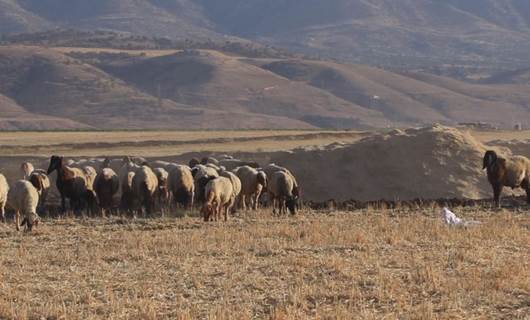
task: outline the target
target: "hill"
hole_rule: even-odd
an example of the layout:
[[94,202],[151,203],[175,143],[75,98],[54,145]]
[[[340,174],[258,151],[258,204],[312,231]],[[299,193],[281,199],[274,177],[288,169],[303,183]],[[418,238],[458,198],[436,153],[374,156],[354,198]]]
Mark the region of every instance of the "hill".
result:
[[526,0],[411,0],[398,2],[391,0],[331,0],[324,2],[316,0],[299,1],[291,0],[201,0],[197,1],[185,0],[167,1],[153,0],[43,0],[0,0],[0,34],[11,34],[19,32],[30,32],[59,28],[73,28],[87,30],[110,30],[129,33],[135,35],[166,37],[173,39],[213,40],[246,39],[281,46],[294,51],[377,65],[408,67],[447,63],[489,66],[495,65],[507,68],[524,67],[529,61],[527,53],[530,48],[530,7]]
[[[374,128],[430,124],[434,122],[453,125],[463,122],[486,122],[498,127],[512,128],[516,121],[525,126],[530,125],[530,86],[526,84],[472,84],[445,77],[419,72],[396,72],[360,65],[303,59],[267,58],[248,57],[214,50],[131,50],[80,48],[53,48],[18,46],[1,46],[0,51],[0,92],[5,98],[0,106],[5,115],[16,106],[19,118],[36,119],[37,115],[70,121],[64,128],[137,129],[216,129],[279,128]],[[49,128],[57,128],[62,126],[57,122]],[[20,129],[36,127],[17,125]]]

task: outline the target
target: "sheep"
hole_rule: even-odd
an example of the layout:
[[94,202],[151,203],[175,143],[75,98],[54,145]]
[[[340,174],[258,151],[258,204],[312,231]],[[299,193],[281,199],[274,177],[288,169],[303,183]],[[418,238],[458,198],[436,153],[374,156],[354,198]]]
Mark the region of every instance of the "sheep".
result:
[[118,176],[113,169],[107,167],[101,169],[97,175],[94,182],[94,190],[97,197],[98,203],[101,210],[101,215],[104,216],[107,211],[112,209],[114,205],[114,197],[119,189],[119,180]]
[[205,201],[205,187],[208,182],[211,178],[215,178],[219,176],[218,171],[210,167],[203,165],[196,165],[191,171],[194,179],[195,187],[195,195],[197,203],[201,203]]
[[1,220],[5,223],[5,208],[7,201],[9,189],[9,186],[5,177],[3,174],[0,174],[0,216]]
[[[233,195],[235,200],[234,204],[237,203],[237,200],[241,192],[242,186],[241,181],[237,176],[237,175],[232,172],[228,171],[221,171],[220,176],[228,178],[231,182],[233,187]],[[232,213],[236,212],[236,205],[232,206]]]
[[186,166],[178,166],[169,172],[168,181],[168,188],[172,195],[173,202],[176,206],[179,204],[186,208],[192,208],[193,206],[195,190],[195,185],[193,176],[190,168]]
[[234,170],[239,167],[248,166],[254,168],[258,168],[260,167],[258,163],[250,161],[245,161],[237,159],[226,159],[219,161],[218,166],[223,166],[226,170],[230,171]]
[[192,158],[189,162],[188,164],[190,168],[194,168],[195,166],[200,164],[200,160],[196,158]]
[[[8,200],[9,206],[14,209],[16,214],[15,217],[16,228],[19,232],[21,226],[25,225],[25,231],[32,231],[33,226],[38,224],[40,219],[37,213],[37,208],[39,200],[39,195],[36,188],[28,181],[24,180],[18,180],[9,191]],[[20,221],[20,216],[22,212],[23,218],[22,224]]]
[[218,165],[219,163],[220,162],[216,159],[212,157],[203,157],[200,162],[200,164],[204,165],[211,164]]
[[163,168],[156,168],[152,170],[155,174],[158,180],[156,195],[160,208],[163,210],[167,207],[169,200],[168,179],[169,175],[167,171]]
[[286,206],[292,215],[296,214],[296,204],[298,197],[292,193],[295,185],[291,175],[284,171],[277,171],[270,177],[269,182],[268,189],[271,202],[272,200],[273,209],[273,213],[276,213],[276,203],[278,207],[279,214],[286,213]]
[[39,195],[38,213],[41,214],[45,213],[46,209],[46,201],[49,190],[51,186],[51,183],[49,178],[45,171],[40,169],[36,169],[29,175],[28,179],[31,184],[35,187]]
[[123,164],[118,173],[119,183],[119,188],[121,192],[120,207],[123,210],[131,213],[135,207],[135,198],[132,186],[133,179],[136,172],[140,167],[129,157],[125,157],[123,160]]
[[151,215],[154,203],[154,198],[158,184],[158,180],[154,172],[149,167],[144,165],[137,170],[136,171],[132,181],[132,187],[133,193],[135,197],[138,202],[138,211],[141,212],[145,209],[146,215]]
[[30,175],[34,170],[34,166],[29,162],[25,162],[21,164],[21,168],[20,168],[22,172],[24,181],[25,180],[29,180],[28,179]]
[[[295,177],[291,172],[291,171],[284,167],[279,166],[273,163],[268,165],[262,170],[266,173],[267,177],[272,177],[273,174],[279,171],[282,171],[286,173],[290,176],[293,181],[294,185],[293,192],[294,195],[299,198],[301,195],[300,188],[297,181]],[[269,197],[270,199],[270,194]]]
[[232,183],[229,178],[223,177],[218,177],[216,178],[212,178],[206,185],[205,189],[206,201],[201,211],[204,217],[205,222],[213,220],[218,221],[222,212],[224,215],[224,220],[228,221],[228,213],[235,201],[233,187]]
[[263,189],[267,187],[267,177],[265,172],[257,170],[249,166],[243,166],[235,170],[235,173],[240,180],[242,188],[240,198],[240,207],[245,211],[247,206],[246,200],[249,199],[249,206],[254,210],[258,210],[258,201]]
[[527,197],[527,201],[530,205],[530,160],[523,156],[513,156],[509,158],[505,158],[499,157],[495,151],[489,150],[485,154],[483,160],[483,169],[487,169],[487,176],[489,181],[493,188],[494,198],[493,198],[495,206],[500,207],[501,194],[504,186],[511,187],[512,189],[520,187],[526,190]]
[[56,186],[61,196],[61,205],[62,213],[66,212],[65,200],[67,197],[70,201],[70,207],[76,214],[80,212],[84,203],[89,201],[91,196],[88,194],[86,177],[84,171],[78,168],[72,168],[66,165],[63,157],[54,155],[50,159],[50,163],[47,172],[48,175],[57,170]]

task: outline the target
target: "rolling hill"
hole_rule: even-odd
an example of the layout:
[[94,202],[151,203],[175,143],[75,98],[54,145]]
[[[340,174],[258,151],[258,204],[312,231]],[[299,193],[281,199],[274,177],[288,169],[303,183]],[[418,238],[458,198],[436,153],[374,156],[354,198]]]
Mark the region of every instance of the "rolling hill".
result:
[[252,58],[210,50],[116,50],[73,48],[53,48],[18,46],[1,46],[0,51],[0,128],[20,129],[55,128],[75,129],[84,128],[119,129],[214,129],[288,128],[373,128],[422,125],[435,122],[452,125],[462,122],[487,122],[500,127],[510,128],[518,121],[524,126],[530,125],[530,84],[471,84],[453,79],[420,72],[392,72],[375,67],[318,60],[274,58]]
[[299,1],[295,0],[172,0],[0,0],[0,35],[53,29],[58,27],[91,30],[110,30],[134,34],[179,39],[213,39],[221,41],[242,38],[287,48],[295,51],[335,58],[349,61],[396,67],[401,65],[405,67],[449,63],[480,65],[497,65],[508,68],[523,67],[530,61],[527,53],[530,48],[530,5],[527,0],[330,0],[326,1],[314,0]]

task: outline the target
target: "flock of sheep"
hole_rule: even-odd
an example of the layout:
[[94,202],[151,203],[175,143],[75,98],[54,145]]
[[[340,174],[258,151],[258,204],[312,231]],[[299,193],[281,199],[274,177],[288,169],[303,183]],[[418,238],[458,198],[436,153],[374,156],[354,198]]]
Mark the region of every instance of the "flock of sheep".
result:
[[[295,214],[300,194],[300,189],[296,179],[290,170],[272,163],[262,168],[256,163],[244,161],[224,155],[218,160],[209,156],[200,160],[194,158],[186,165],[160,161],[147,162],[144,158],[104,159],[95,159],[75,161],[58,156],[52,156],[47,170],[35,169],[31,164],[26,162],[21,165],[23,179],[16,182],[10,187],[4,175],[0,174],[0,217],[5,223],[5,208],[7,204],[15,210],[15,218],[17,230],[24,226],[29,232],[40,221],[39,213],[45,212],[46,199],[51,187],[50,175],[56,171],[55,183],[61,197],[62,214],[66,212],[66,199],[69,199],[70,209],[78,215],[85,209],[89,215],[95,215],[98,211],[103,215],[117,208],[133,216],[139,215],[146,216],[151,215],[156,208],[162,211],[172,208],[179,207],[190,209],[195,206],[200,207],[205,221],[227,220],[230,212],[234,212],[236,208],[257,210],[260,203],[260,197],[266,194],[268,203],[272,205],[274,212]],[[522,188],[526,190],[528,203],[530,204],[530,160],[524,156],[502,157],[490,149],[483,157],[483,165],[493,189],[495,205],[500,206],[500,198],[503,187]]]
[[226,222],[230,212],[234,212],[237,208],[258,210],[261,196],[266,194],[274,212],[295,214],[300,191],[296,178],[288,169],[272,163],[262,168],[255,162],[247,162],[225,155],[218,160],[209,156],[200,160],[194,158],[186,165],[162,161],[153,161],[149,162],[142,158],[125,157],[124,159],[95,159],[75,161],[67,160],[60,156],[52,156],[47,170],[35,169],[31,163],[26,162],[21,165],[23,179],[15,182],[10,188],[4,175],[0,174],[0,210],[1,218],[5,223],[5,210],[6,204],[14,209],[17,231],[24,225],[27,232],[40,222],[39,214],[46,211],[46,199],[52,185],[50,175],[56,171],[55,184],[61,198],[61,210],[63,214],[67,211],[66,200],[69,200],[69,209],[80,215],[85,209],[88,215],[94,215],[99,212],[104,215],[118,208],[132,216],[140,215],[145,217],[151,215],[155,209],[162,211],[178,207],[189,209],[199,206],[205,221],[216,221],[223,217]]

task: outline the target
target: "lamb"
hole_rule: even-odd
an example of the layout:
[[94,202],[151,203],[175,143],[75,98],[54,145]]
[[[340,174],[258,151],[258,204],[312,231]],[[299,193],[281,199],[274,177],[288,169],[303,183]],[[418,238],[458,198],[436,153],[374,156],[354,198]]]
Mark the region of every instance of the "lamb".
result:
[[7,201],[9,189],[9,186],[5,177],[3,174],[0,174],[0,216],[1,220],[5,223],[5,208]]
[[530,160],[523,156],[513,156],[509,158],[505,158],[499,157],[495,151],[489,150],[485,154],[483,160],[483,169],[487,169],[487,176],[489,181],[492,186],[494,195],[494,204],[498,207],[500,207],[501,194],[504,186],[511,187],[512,189],[520,187],[526,190],[527,197],[527,201],[530,205]]
[[179,166],[171,170],[168,177],[168,188],[172,195],[173,203],[176,205],[181,205],[186,208],[192,208],[193,206],[195,190],[195,185],[193,176],[190,168],[186,166]]
[[39,195],[38,213],[41,214],[46,211],[46,201],[49,190],[51,186],[51,183],[49,178],[45,171],[40,169],[36,169],[29,175],[28,179],[31,184],[35,187]]
[[168,179],[169,175],[167,171],[163,168],[156,168],[152,170],[155,174],[158,180],[156,195],[160,208],[163,209],[168,205],[169,200]]
[[78,168],[72,168],[64,164],[65,162],[63,157],[55,155],[51,157],[49,167],[47,171],[48,175],[55,171],[57,171],[56,185],[61,195],[61,209],[64,214],[66,211],[65,200],[67,197],[70,201],[70,207],[75,213],[79,213],[83,206],[83,204],[89,201],[89,196],[88,194],[86,177],[84,171]]
[[263,190],[267,185],[267,177],[265,172],[257,170],[249,166],[244,166],[237,169],[235,173],[241,182],[240,207],[244,210],[246,210],[247,204],[247,198],[249,202],[248,205],[254,209],[252,210],[258,210],[258,201],[261,194]]
[[296,204],[298,197],[292,193],[295,185],[292,176],[284,171],[276,171],[272,176],[269,181],[268,191],[269,191],[270,200],[272,201],[273,209],[273,213],[276,213],[276,203],[278,207],[279,214],[286,213],[286,206],[292,215],[296,214]]
[[235,201],[233,187],[232,183],[229,178],[223,177],[218,177],[210,180],[206,185],[205,189],[206,201],[201,211],[205,221],[211,221],[213,220],[218,221],[222,212],[224,215],[224,220],[228,221],[228,213]]
[[106,167],[100,170],[95,179],[94,184],[94,190],[97,197],[98,203],[101,210],[101,215],[105,217],[105,213],[113,208],[114,204],[114,197],[117,193],[119,189],[119,180],[118,176],[113,169]]
[[23,179],[27,181],[30,175],[34,170],[34,166],[29,162],[25,162],[21,164],[21,168],[20,168],[23,174]]
[[138,211],[142,212],[144,208],[148,216],[152,213],[155,198],[155,194],[158,186],[158,180],[155,174],[150,167],[144,165],[137,170],[136,171],[132,181],[132,187],[133,193],[135,197],[138,202]]
[[[39,216],[37,214],[37,208],[39,200],[39,195],[36,188],[28,181],[24,180],[18,180],[10,190],[8,196],[9,206],[16,211],[15,219],[17,231],[20,231],[21,226],[25,225],[25,231],[32,231],[33,226],[38,224],[40,220]],[[20,216],[22,212],[24,220],[20,223]]]

